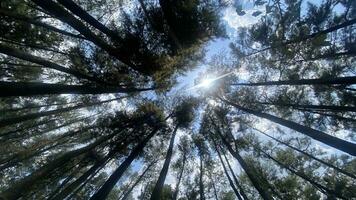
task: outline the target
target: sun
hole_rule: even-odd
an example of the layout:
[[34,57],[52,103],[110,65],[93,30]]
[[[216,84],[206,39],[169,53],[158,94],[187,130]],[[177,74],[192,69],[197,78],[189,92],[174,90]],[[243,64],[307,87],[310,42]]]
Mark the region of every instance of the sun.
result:
[[212,84],[214,81],[214,79],[208,78],[206,79],[204,79],[200,84],[201,86],[205,88],[209,88]]

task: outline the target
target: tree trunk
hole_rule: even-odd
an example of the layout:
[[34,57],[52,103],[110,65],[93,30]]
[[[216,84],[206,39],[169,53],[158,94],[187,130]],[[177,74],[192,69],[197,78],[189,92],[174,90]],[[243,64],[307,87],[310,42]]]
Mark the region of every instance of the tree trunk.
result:
[[1,53],[27,61],[41,65],[47,68],[53,69],[64,73],[72,75],[80,80],[83,79],[89,80],[98,83],[102,84],[106,84],[105,82],[101,80],[96,78],[82,73],[76,70],[64,67],[60,65],[37,56],[34,56],[25,52],[19,50],[12,47],[7,46],[0,43],[0,53]]
[[244,56],[242,57],[244,58],[260,53],[264,51],[265,51],[283,46],[295,43],[303,42],[308,40],[322,35],[327,34],[336,30],[352,25],[356,23],[356,18],[351,20],[345,21],[345,22],[338,25],[336,25],[327,29],[302,37],[295,39],[287,41],[285,41],[280,44],[274,45],[251,53]]
[[56,3],[51,0],[41,1],[43,0],[31,0],[36,4],[56,17],[63,22],[68,24],[73,28],[79,32],[96,45],[104,50],[110,55],[117,58],[118,59],[123,63],[135,70],[139,71],[132,63],[128,57],[123,54],[117,49],[111,46],[104,41],[99,37],[92,32],[89,28],[79,20]]
[[158,130],[158,128],[155,128],[149,135],[134,148],[130,154],[125,160],[113,173],[104,184],[90,199],[91,200],[99,200],[106,199],[112,189],[130,165],[142,151],[143,149],[149,141],[155,134]]
[[176,125],[176,126],[171,137],[171,138],[165,161],[161,171],[158,179],[156,183],[150,198],[152,200],[159,200],[161,195],[161,193],[168,171],[173,151],[174,142],[177,130],[179,125]]
[[129,196],[131,192],[132,192],[135,187],[142,179],[149,170],[156,162],[157,161],[154,161],[150,163],[140,176],[135,182],[129,189],[130,190],[126,191],[123,197],[123,198],[120,199],[122,200],[126,200]]
[[277,117],[266,113],[264,113],[246,108],[238,105],[227,100],[220,98],[222,101],[242,111],[255,115],[255,116],[270,120],[271,121],[294,130],[310,137],[318,141],[335,148],[340,150],[351,155],[356,156],[356,144],[343,140],[333,136],[327,134],[321,131],[316,130],[299,124],[294,122]]
[[342,196],[343,195],[339,193],[334,190],[331,190],[328,188],[320,184],[308,177],[304,174],[297,171],[293,169],[279,161],[274,158],[264,151],[260,149],[257,149],[261,152],[268,158],[272,160],[277,163],[280,167],[284,168],[294,174],[308,182],[313,185],[317,189],[326,195],[331,194],[332,194],[339,198],[347,200],[346,199],[346,198]]
[[214,193],[215,200],[219,200],[216,187],[215,184],[215,182],[212,178],[211,173],[210,175],[210,179],[212,180],[212,184]]
[[86,40],[86,38],[76,34],[68,32],[64,30],[59,29],[53,26],[47,24],[40,21],[37,21],[26,16],[20,15],[17,13],[15,13],[1,9],[0,10],[0,16],[5,16],[16,20],[21,21],[41,27],[57,33],[58,33],[71,37],[79,39],[83,39]]
[[173,196],[172,200],[173,198],[173,200],[177,200],[177,199],[179,192],[179,186],[181,182],[181,180],[183,176],[184,169],[186,161],[186,158],[185,151],[183,155],[182,168],[179,174],[177,183],[176,184],[175,190]]
[[85,147],[71,151],[66,153],[54,160],[49,162],[45,166],[41,167],[29,175],[21,179],[13,184],[7,189],[0,193],[0,198],[8,200],[14,200],[19,198],[24,195],[25,195],[31,191],[32,187],[34,187],[37,183],[43,179],[47,178],[55,169],[59,168],[66,163],[72,159],[87,152],[88,152],[109,139],[116,135],[116,133],[110,135],[102,137],[96,141],[90,144]]
[[242,197],[246,200],[248,200],[248,198],[243,189],[236,176],[230,164],[230,162],[229,162],[225,153],[223,153],[223,155],[226,161],[228,167],[237,186],[239,189],[239,191]]
[[203,181],[204,172],[203,161],[203,155],[200,155],[200,169],[199,182],[199,186],[200,200],[205,200],[204,186]]
[[97,170],[104,166],[111,158],[114,154],[114,151],[112,151],[104,158],[99,160],[91,167],[77,179],[69,185],[59,193],[54,196],[53,198],[49,198],[48,200],[60,200],[64,199],[71,193],[80,185],[88,179],[88,177],[97,172]]
[[71,0],[58,0],[58,2],[77,16],[82,20],[86,22],[97,29],[111,38],[118,41],[118,42],[122,41],[122,38],[115,32],[106,27],[106,26],[97,20],[88,13],[78,5],[74,2]]
[[239,192],[235,186],[229,174],[228,173],[227,169],[224,162],[223,161],[222,156],[221,158],[221,154],[218,148],[216,142],[215,144],[215,140],[214,143],[215,149],[218,154],[218,156],[223,167],[224,172],[228,180],[230,185],[234,192],[236,196],[239,200],[243,200],[239,193]]
[[243,169],[249,178],[254,187],[255,187],[261,196],[264,200],[273,200],[272,196],[261,186],[261,182],[257,176],[255,175],[257,174],[256,170],[253,166],[249,166],[237,151],[234,151],[232,147],[229,143],[224,137],[216,125],[213,120],[211,120],[216,129],[216,130],[225,146],[226,146],[228,150],[237,160],[240,164]]
[[23,96],[51,95],[52,94],[94,94],[117,93],[132,93],[137,92],[148,91],[158,89],[156,88],[133,88],[111,87],[96,86],[84,85],[74,85],[52,84],[43,83],[27,82],[6,82],[0,81],[0,97]]
[[356,179],[356,176],[336,166],[326,162],[327,161],[323,161],[323,160],[316,157],[311,154],[310,154],[295,147],[290,145],[289,144],[278,139],[272,136],[271,136],[264,132],[256,128],[250,127],[252,128],[258,132],[278,142],[279,143],[284,145],[296,151],[313,159],[341,173],[352,178]]
[[240,83],[230,84],[233,86],[264,86],[283,85],[332,85],[336,84],[349,85],[356,84],[356,76],[351,76],[347,77],[328,78],[312,79],[308,79],[292,80],[272,81],[261,82],[253,83]]
[[291,107],[295,109],[297,108],[302,109],[313,109],[317,110],[338,111],[343,111],[356,112],[356,107],[348,106],[339,106],[321,105],[307,105],[291,104],[277,103],[259,102],[253,102],[255,103],[265,105],[270,105],[287,107]]
[[16,153],[9,158],[5,159],[1,161],[0,170],[1,171],[5,169],[13,166],[22,161],[27,160],[44,152],[54,148],[64,142],[64,141],[60,142],[63,138],[75,135],[79,133],[81,133],[94,127],[95,126],[91,126],[83,129],[73,131],[69,131],[69,132],[63,135],[56,137],[51,140],[44,143],[36,143],[33,147],[27,148],[24,150]]
[[104,101],[86,104],[82,104],[70,107],[47,111],[35,113],[31,113],[29,114],[16,117],[9,118],[0,120],[0,128],[29,120],[33,120],[37,118],[53,115],[74,110],[87,107],[98,105],[121,99],[124,97],[120,97],[118,98],[112,99]]

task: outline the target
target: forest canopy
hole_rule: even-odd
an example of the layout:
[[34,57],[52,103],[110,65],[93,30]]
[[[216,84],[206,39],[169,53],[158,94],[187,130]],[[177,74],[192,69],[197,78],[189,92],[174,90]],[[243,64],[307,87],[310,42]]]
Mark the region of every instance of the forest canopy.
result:
[[0,0],[0,200],[33,199],[61,200],[65,199],[116,200],[140,199],[145,200],[247,200],[300,199],[307,200],[356,199],[356,1],[351,0],[142,0]]

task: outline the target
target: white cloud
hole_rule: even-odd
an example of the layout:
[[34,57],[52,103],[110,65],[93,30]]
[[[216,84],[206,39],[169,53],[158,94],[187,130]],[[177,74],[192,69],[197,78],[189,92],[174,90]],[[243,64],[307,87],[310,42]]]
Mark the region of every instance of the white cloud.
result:
[[[250,26],[258,21],[260,18],[265,12],[265,7],[263,6],[256,7],[249,9],[243,10],[247,13],[245,15],[241,16],[238,15],[236,11],[236,8],[232,6],[230,6],[224,10],[223,19],[227,24],[230,28],[234,29],[238,29],[240,27],[246,27]],[[256,17],[252,16],[253,13],[257,11],[261,11],[263,13]]]

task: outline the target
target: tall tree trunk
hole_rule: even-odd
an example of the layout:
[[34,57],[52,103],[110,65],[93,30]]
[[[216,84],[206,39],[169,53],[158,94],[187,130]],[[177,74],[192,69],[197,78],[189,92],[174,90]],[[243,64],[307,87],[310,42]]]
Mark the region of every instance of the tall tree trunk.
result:
[[53,84],[30,82],[6,82],[0,81],[0,97],[23,96],[49,95],[52,94],[94,94],[117,93],[130,93],[146,91],[157,89],[158,88],[131,88],[115,87],[111,87],[83,85],[73,85]]
[[177,200],[177,199],[179,192],[179,187],[181,182],[181,178],[182,179],[185,166],[186,160],[187,159],[185,154],[186,154],[185,152],[183,153],[182,168],[179,174],[175,189],[173,196],[172,200],[173,198],[173,200]]
[[313,155],[306,152],[295,147],[272,136],[256,128],[249,126],[258,132],[278,142],[279,143],[284,145],[300,153],[325,165],[343,174],[352,178],[356,179],[356,176],[340,168],[325,161],[314,156]]
[[33,109],[46,107],[59,106],[67,105],[71,104],[78,103],[82,102],[82,100],[75,100],[77,101],[68,102],[58,103],[54,103],[43,105],[30,105],[22,107],[17,108],[17,107],[15,108],[1,109],[0,112],[16,112],[20,111]]
[[102,84],[106,84],[105,82],[101,80],[96,78],[82,73],[76,70],[64,67],[60,65],[37,56],[32,55],[28,53],[22,51],[9,46],[4,45],[0,43],[0,53],[1,53],[14,57],[27,61],[38,64],[47,68],[53,69],[64,73],[72,75],[80,80],[83,79],[89,80],[98,83]]
[[270,120],[271,121],[299,132],[308,136],[318,141],[335,148],[340,150],[351,155],[356,156],[356,144],[343,140],[325,133],[321,131],[316,130],[309,127],[304,126],[294,122],[277,117],[266,113],[264,113],[246,108],[238,105],[227,100],[220,98],[222,101],[242,111],[255,115],[255,116]]
[[200,169],[199,182],[199,186],[200,200],[205,200],[204,185],[203,181],[204,171],[203,160],[203,156],[201,153],[200,158]]
[[239,192],[235,186],[232,179],[231,178],[229,174],[221,156],[221,154],[216,143],[215,142],[216,141],[213,141],[214,143],[215,149],[218,154],[218,156],[223,167],[224,172],[228,180],[228,181],[236,196],[239,200],[243,200],[240,194],[239,193]]
[[227,141],[220,131],[218,127],[214,122],[212,118],[211,120],[216,129],[216,131],[219,135],[222,141],[227,148],[230,153],[234,156],[241,166],[249,178],[254,187],[256,188],[260,195],[264,200],[273,200],[272,196],[268,193],[266,189],[262,186],[261,182],[257,176],[256,177],[257,173],[256,170],[253,166],[249,166],[238,152],[234,150],[233,149],[229,142]]
[[356,112],[356,107],[348,106],[339,106],[321,105],[307,105],[293,104],[277,103],[259,102],[253,102],[255,103],[265,105],[270,105],[279,106],[296,108],[305,109],[325,110],[330,111],[345,111]]
[[88,107],[102,104],[117,100],[121,99],[124,97],[120,97],[118,98],[112,99],[104,101],[97,102],[86,104],[82,104],[70,107],[47,111],[35,113],[31,113],[29,114],[16,117],[9,118],[0,120],[0,128],[29,120],[33,120],[37,118],[53,115],[78,109]]
[[242,197],[246,200],[248,200],[248,198],[243,189],[234,172],[227,157],[225,153],[223,153],[223,155],[226,161],[228,167],[237,186],[239,189],[239,191]]
[[350,26],[356,23],[356,17],[355,19],[349,20],[342,23],[338,25],[333,26],[324,30],[318,32],[305,36],[300,37],[292,40],[288,40],[281,43],[282,44],[273,45],[269,47],[253,52],[242,57],[244,58],[272,49],[287,45],[291,44],[298,43],[309,40],[310,39],[326,34],[330,33],[339,29],[344,28],[348,26]]
[[339,198],[347,200],[346,199],[341,193],[340,193],[334,190],[332,190],[318,183],[310,178],[306,175],[302,173],[295,170],[279,161],[273,157],[271,156],[263,150],[259,148],[258,150],[263,153],[263,155],[277,163],[280,167],[284,168],[294,174],[298,176],[311,184],[317,189],[326,195],[330,194],[334,195]]
[[356,84],[356,76],[350,76],[348,77],[326,78],[314,79],[309,79],[291,80],[273,81],[269,81],[253,83],[236,83],[230,85],[237,86],[264,86],[283,85],[332,85],[336,84],[349,85]]
[[134,148],[130,154],[125,160],[113,173],[100,189],[89,199],[91,200],[99,200],[106,199],[112,189],[130,165],[142,151],[151,138],[153,137],[158,130],[158,128],[153,129],[150,134]]
[[212,180],[212,184],[214,193],[215,200],[219,200],[216,187],[215,184],[215,179],[214,181],[212,177],[210,173],[209,177],[210,175],[210,180]]
[[117,33],[113,31],[108,28],[103,24],[97,20],[83,9],[81,7],[71,0],[58,0],[58,2],[77,16],[82,20],[86,22],[97,29],[111,38],[118,41],[119,42],[123,40]]
[[14,154],[9,158],[1,160],[0,171],[13,166],[22,161],[30,159],[44,152],[54,148],[65,142],[66,140],[62,141],[65,137],[69,137],[75,135],[79,133],[83,133],[83,132],[92,128],[96,126],[91,126],[83,129],[72,131],[70,131],[67,133],[54,138],[46,142],[37,143],[33,146],[29,148],[26,148],[26,150],[21,151]]
[[108,162],[112,157],[115,153],[116,152],[112,150],[106,157],[99,160],[91,167],[85,172],[77,179],[66,187],[59,193],[55,195],[51,198],[48,198],[48,200],[60,200],[64,199],[77,188],[78,188],[78,186],[84,183],[88,178],[90,176],[93,174],[94,174]]
[[149,170],[157,161],[154,161],[150,163],[139,177],[135,182],[124,194],[123,198],[120,199],[122,200],[126,200],[129,196],[130,194],[137,185],[142,179]]
[[155,185],[150,199],[152,200],[156,200],[160,199],[161,195],[161,193],[168,171],[171,159],[173,152],[174,141],[175,139],[176,133],[178,129],[179,125],[176,125],[176,126],[173,131],[170,142],[169,147],[167,152],[165,161],[161,171],[158,179]]
[[51,0],[41,1],[43,0],[31,0],[36,4],[56,17],[63,22],[68,24],[73,28],[79,32],[96,45],[104,50],[110,55],[117,58],[118,59],[123,63],[135,70],[139,71],[132,63],[128,57],[123,54],[117,49],[113,47],[108,44],[103,40],[92,32],[89,28],[79,20],[56,3]]
[[49,25],[40,21],[37,21],[33,19],[23,15],[19,15],[19,13],[14,13],[10,11],[7,11],[3,9],[0,9],[0,16],[4,16],[20,21],[35,25],[36,26],[44,28],[54,32],[58,33],[71,37],[79,39],[83,39],[86,40],[86,38],[82,36],[56,28],[56,27]]
[[33,187],[40,181],[48,177],[55,169],[59,168],[66,163],[76,157],[88,152],[116,135],[116,133],[110,135],[101,137],[96,141],[82,148],[71,151],[66,153],[43,166],[38,169],[29,175],[14,183],[9,188],[5,190],[0,193],[0,198],[8,200],[13,200],[17,199],[26,194],[30,192]]

